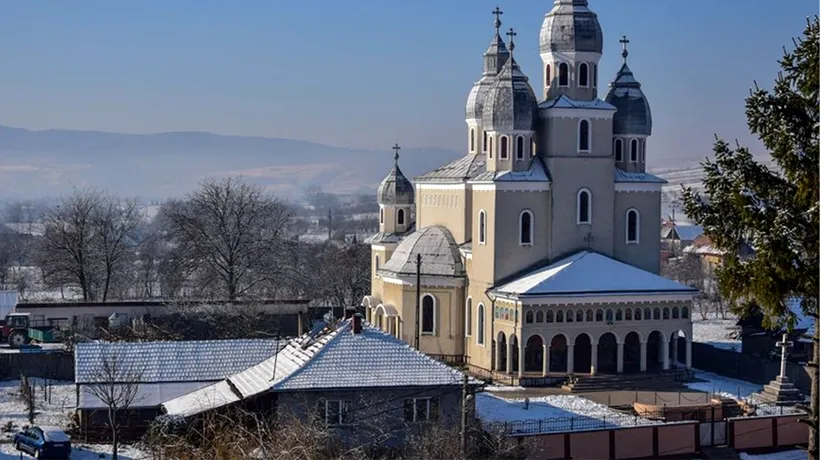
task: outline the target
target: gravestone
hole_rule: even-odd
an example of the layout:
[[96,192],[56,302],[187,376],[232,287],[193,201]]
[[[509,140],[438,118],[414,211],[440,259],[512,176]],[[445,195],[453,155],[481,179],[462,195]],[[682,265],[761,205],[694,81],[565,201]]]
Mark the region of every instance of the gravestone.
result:
[[791,383],[786,375],[786,363],[787,349],[793,344],[788,340],[788,335],[784,333],[781,342],[777,342],[776,345],[781,348],[781,363],[780,374],[772,381],[768,384],[764,385],[763,391],[757,394],[758,398],[764,402],[773,403],[777,405],[793,405],[797,403],[802,402],[804,398],[800,391]]

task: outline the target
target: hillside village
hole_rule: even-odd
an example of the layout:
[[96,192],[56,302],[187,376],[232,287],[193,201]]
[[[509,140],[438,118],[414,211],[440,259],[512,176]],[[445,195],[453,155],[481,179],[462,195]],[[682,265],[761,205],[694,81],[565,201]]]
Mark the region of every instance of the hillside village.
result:
[[[49,448],[70,459],[591,459],[722,458],[769,460],[817,458],[818,330],[816,271],[816,175],[805,179],[806,162],[817,161],[816,133],[783,133],[792,143],[805,134],[815,145],[770,142],[777,173],[757,164],[748,152],[717,139],[714,158],[691,170],[651,171],[653,112],[639,77],[651,63],[630,52],[630,38],[621,35],[617,68],[600,70],[606,21],[587,0],[555,0],[546,10],[538,41],[544,84],[538,89],[518,64],[520,40],[497,6],[486,22],[487,50],[475,58],[477,74],[465,102],[463,151],[416,176],[405,175],[403,146],[395,142],[377,188],[370,193],[338,193],[332,188],[306,187],[299,198],[285,198],[245,177],[206,178],[188,194],[148,203],[106,190],[80,188],[51,200],[6,201],[0,209],[0,460],[45,457]],[[816,17],[784,61],[816,62],[820,24]],[[760,177],[776,177],[779,187],[753,182]],[[804,110],[818,126],[816,109]],[[730,168],[756,172],[751,179]]]

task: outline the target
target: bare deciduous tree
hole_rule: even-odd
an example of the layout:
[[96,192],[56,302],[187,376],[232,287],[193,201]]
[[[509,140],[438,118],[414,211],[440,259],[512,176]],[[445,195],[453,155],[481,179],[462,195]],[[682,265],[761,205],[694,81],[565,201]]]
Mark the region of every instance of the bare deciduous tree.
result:
[[238,179],[229,178],[222,180],[207,180],[201,184],[200,188],[183,200],[170,201],[163,208],[163,216],[167,221],[169,236],[176,250],[178,259],[184,263],[197,262],[201,267],[195,275],[203,286],[218,284],[222,295],[230,300],[252,293],[254,289],[272,281],[284,273],[287,267],[283,239],[291,214],[287,206],[273,196],[267,194],[258,186],[247,184]]

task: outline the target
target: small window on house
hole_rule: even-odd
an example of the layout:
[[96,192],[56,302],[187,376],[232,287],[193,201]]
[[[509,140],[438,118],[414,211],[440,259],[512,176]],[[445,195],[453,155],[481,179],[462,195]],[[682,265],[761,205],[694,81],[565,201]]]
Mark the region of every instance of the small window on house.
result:
[[465,335],[469,337],[472,331],[472,302],[471,298],[468,298],[466,303],[465,312]]
[[578,133],[578,150],[581,151],[586,152],[590,151],[590,124],[588,120],[582,120],[579,122]]
[[543,311],[540,310],[536,312],[535,318],[535,322],[538,323],[543,323],[544,321],[544,316]]
[[569,86],[569,71],[567,63],[559,63],[559,86]]
[[638,160],[638,140],[636,139],[632,139],[630,143],[630,161],[633,162],[637,162]]
[[623,146],[622,139],[619,138],[614,140],[614,150],[615,162],[619,162],[623,160]]
[[527,311],[525,315],[525,322],[528,323],[533,323],[534,321],[534,316],[532,311]]
[[475,151],[475,129],[471,129],[470,132],[470,151],[473,152]]
[[478,307],[477,332],[478,337],[477,338],[477,343],[480,345],[484,345],[484,340],[485,318],[485,309],[484,305],[480,303]]
[[426,294],[422,300],[422,333],[431,335],[435,333],[435,324],[436,304],[435,299],[431,294]]
[[319,404],[319,411],[320,419],[324,420],[327,425],[340,425],[352,423],[353,419],[352,405],[352,401],[348,400],[322,400]]
[[403,209],[398,209],[397,212],[397,224],[400,225],[404,225],[405,223],[405,210]]
[[639,243],[640,231],[640,219],[639,212],[635,209],[630,209],[627,211],[626,222],[626,244],[635,244]]
[[488,136],[486,130],[483,134],[483,140],[482,149],[483,153],[487,153],[488,147]]
[[579,68],[578,85],[582,87],[586,87],[589,85],[588,78],[588,65],[585,63],[580,63]]
[[520,240],[519,238],[520,245],[532,245],[533,223],[532,212],[524,210],[520,215],[519,230]]
[[410,398],[404,400],[404,413],[406,422],[414,423],[432,421],[437,420],[439,412],[439,402],[438,398]]
[[479,211],[478,234],[478,239],[480,244],[484,244],[486,241],[486,215],[483,209]]
[[500,157],[503,161],[504,160],[508,159],[508,137],[506,136],[501,136],[500,141]]
[[525,144],[523,136],[518,136],[516,140],[516,159],[521,160],[525,159],[524,158],[524,144]]
[[384,209],[382,208],[381,207],[379,216],[380,224],[384,224]]
[[577,202],[576,206],[577,214],[577,224],[591,224],[591,193],[586,189],[581,189],[577,195]]
[[545,78],[546,86],[549,87],[551,86],[551,80],[552,76],[551,72],[551,68],[550,64],[547,64],[545,70]]

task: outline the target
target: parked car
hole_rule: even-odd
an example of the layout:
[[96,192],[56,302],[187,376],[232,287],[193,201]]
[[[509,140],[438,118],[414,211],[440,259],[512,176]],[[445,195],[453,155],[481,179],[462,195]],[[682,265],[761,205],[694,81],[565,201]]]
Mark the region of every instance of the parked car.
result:
[[28,453],[36,458],[41,459],[69,460],[71,452],[71,445],[69,436],[58,427],[46,426],[32,426],[14,436],[13,441],[17,450]]

